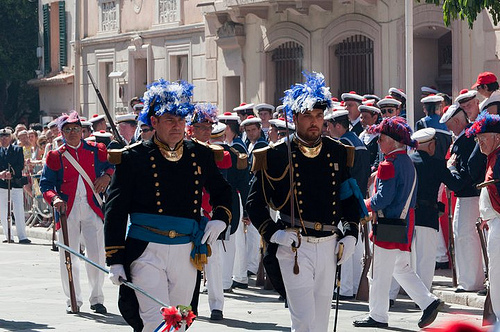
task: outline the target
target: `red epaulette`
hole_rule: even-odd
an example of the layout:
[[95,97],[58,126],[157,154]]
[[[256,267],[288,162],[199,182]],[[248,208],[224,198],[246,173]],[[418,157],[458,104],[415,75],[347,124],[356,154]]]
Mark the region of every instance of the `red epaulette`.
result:
[[55,150],[49,151],[47,155],[46,162],[47,167],[51,169],[52,170],[57,171],[61,168],[61,164],[60,153],[64,153],[65,149],[63,150]]
[[224,155],[222,160],[220,161],[216,161],[217,167],[220,169],[228,169],[232,166],[232,162],[230,153],[228,151],[224,151]]
[[387,180],[393,178],[395,175],[395,171],[394,164],[390,161],[384,160],[379,164],[377,173],[377,177],[381,180]]
[[100,143],[90,142],[95,144],[94,147],[95,145],[98,149],[98,160],[102,162],[108,161],[107,160],[108,156],[107,153],[107,149],[105,145],[106,144]]

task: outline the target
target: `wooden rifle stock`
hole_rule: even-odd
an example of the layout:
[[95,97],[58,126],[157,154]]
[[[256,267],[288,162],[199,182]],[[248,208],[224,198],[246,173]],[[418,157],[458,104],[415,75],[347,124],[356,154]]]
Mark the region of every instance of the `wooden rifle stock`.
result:
[[[69,286],[70,300],[71,311],[74,313],[80,312],[77,303],[76,297],[73,277],[72,268],[71,254],[67,251],[65,251],[65,262],[68,275]],[[63,236],[63,244],[69,247],[69,240],[67,226],[67,219],[65,211],[60,213],[60,218],[61,228]]]
[[453,287],[457,287],[457,277],[455,261],[454,242],[453,228],[452,207],[452,201],[451,192],[448,188],[447,190],[448,210],[448,236],[449,240],[448,247],[450,258],[450,267],[452,270],[452,281]]
[[59,250],[55,243],[56,241],[56,226],[55,217],[56,213],[54,208],[53,210],[52,221],[52,246],[51,250],[53,251],[57,251]]
[[114,139],[118,141],[121,145],[125,146],[126,144],[123,140],[117,129],[113,120],[111,116],[103,98],[96,84],[90,71],[91,70],[87,70],[88,75],[94,89],[97,95],[104,112],[109,123],[114,136]]
[[364,245],[363,268],[356,296],[356,300],[368,302],[369,298],[369,287],[368,274],[371,264],[372,260],[372,256],[370,248],[368,229],[368,221],[362,225],[362,229]]
[[[490,290],[488,285],[487,290],[487,294],[484,305],[483,312],[483,319],[482,324],[483,326],[495,324],[496,320],[496,316],[493,311],[490,294]],[[488,276],[489,268],[489,261],[487,253],[487,246],[485,237],[483,231],[481,227],[482,219],[479,217],[476,223],[476,228],[480,241],[483,257],[485,263],[486,271],[486,279],[489,279],[489,274]]]

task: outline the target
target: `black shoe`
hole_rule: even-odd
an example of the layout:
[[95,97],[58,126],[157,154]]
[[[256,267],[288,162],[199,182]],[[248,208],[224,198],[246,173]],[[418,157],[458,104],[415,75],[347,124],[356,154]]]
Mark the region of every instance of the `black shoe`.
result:
[[395,304],[395,300],[391,299],[389,301],[389,308],[393,307]]
[[248,277],[256,275],[256,273],[252,273],[254,272],[248,270],[247,273],[247,275]]
[[421,318],[418,323],[419,328],[423,328],[431,324],[436,318],[438,313],[445,303],[440,300],[441,299],[437,299],[431,303],[423,312],[423,314]]
[[76,311],[73,311],[71,307],[72,306],[67,306],[66,311],[67,314],[78,314],[80,312],[79,307],[78,305]]
[[233,291],[231,287],[227,289],[223,289],[223,292],[226,293],[233,293]]
[[487,289],[481,289],[483,290],[479,290],[477,293],[477,295],[482,296],[486,296],[487,294]]
[[456,288],[454,292],[457,293],[464,293],[468,291],[464,289],[464,288],[460,286]]
[[382,323],[377,321],[370,317],[367,317],[366,319],[354,321],[353,324],[356,327],[369,327],[384,328],[388,327],[388,323]]
[[223,320],[223,314],[221,310],[212,310],[210,318],[210,320],[217,321],[219,320]]
[[99,303],[95,304],[90,306],[91,310],[92,310],[96,313],[102,314],[106,314],[107,313],[107,309],[106,308],[103,304]]
[[444,269],[449,269],[449,262],[436,262],[435,266],[435,270],[441,269],[446,270]]
[[234,281],[233,280],[232,287],[233,288],[247,289],[248,288],[248,284],[238,282]]
[[[339,300],[345,301],[348,300],[352,300],[356,297],[354,295],[350,296],[342,295],[340,295]],[[336,301],[336,298],[335,299]]]
[[30,241],[27,237],[26,239],[19,240],[19,242],[17,243],[22,244],[29,244],[31,243],[31,239]]

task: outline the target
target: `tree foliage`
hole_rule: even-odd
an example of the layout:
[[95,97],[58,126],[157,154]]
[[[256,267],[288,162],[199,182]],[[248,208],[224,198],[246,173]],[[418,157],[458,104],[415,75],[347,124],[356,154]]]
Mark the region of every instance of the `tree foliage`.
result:
[[500,0],[425,0],[425,2],[441,6],[443,10],[443,19],[446,26],[450,25],[452,20],[460,19],[461,20],[467,20],[470,29],[472,29],[473,25],[477,18],[477,15],[486,9],[492,17],[495,25],[500,21]]
[[0,0],[0,7],[0,122],[0,126],[7,124],[14,125],[24,117],[28,117],[28,121],[37,121],[39,114],[38,90],[27,85],[27,81],[35,77],[34,71],[38,68],[38,60],[36,56],[36,48],[38,44],[38,2],[25,0]]

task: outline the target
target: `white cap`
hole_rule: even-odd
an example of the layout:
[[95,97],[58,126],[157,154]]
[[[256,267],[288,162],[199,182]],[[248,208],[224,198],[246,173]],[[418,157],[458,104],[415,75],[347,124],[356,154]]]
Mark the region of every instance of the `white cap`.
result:
[[254,109],[255,108],[258,112],[261,109],[270,110],[271,112],[274,111],[275,107],[272,105],[265,103],[262,103],[255,105]]
[[105,117],[105,115],[101,115],[95,114],[91,117],[90,117],[88,121],[92,123],[94,123],[104,119]]
[[[362,96],[364,99],[378,101],[381,99],[379,96],[372,94],[366,94]],[[364,103],[367,101],[362,102]]]
[[92,133],[92,136],[103,138],[112,138],[113,135],[110,133],[106,131],[102,130],[95,132]]
[[395,98],[391,96],[387,96],[381,100],[378,103],[377,101],[377,105],[379,108],[388,107],[399,107],[401,104],[401,102],[395,99]]
[[359,103],[360,103],[363,101],[363,97],[359,95],[354,91],[350,91],[349,93],[343,93],[341,96],[342,101],[353,100]]
[[243,121],[242,121],[240,126],[244,126],[253,124],[257,124],[257,123],[261,124],[262,122],[262,120],[260,118],[250,115]]
[[466,100],[472,99],[472,98],[476,97],[477,93],[478,93],[477,90],[471,90],[463,89],[462,91],[461,89],[459,96],[456,97],[455,102],[456,103],[461,103]]
[[424,86],[421,87],[421,92],[429,93],[432,94],[436,94],[440,92],[435,89],[430,87]]
[[[273,119],[269,120],[269,123],[280,130],[286,130],[286,123],[283,118],[278,118],[280,119]],[[295,130],[295,126],[294,124],[289,122],[288,125],[289,130]]]
[[92,126],[92,122],[88,121],[81,121],[82,128],[83,127],[90,127]]
[[239,124],[241,121],[241,120],[239,116],[236,113],[226,112],[222,115],[219,115],[218,118],[219,121],[237,121]]
[[225,131],[226,127],[227,126],[223,123],[219,122],[212,124],[212,128],[211,135],[212,138],[218,137],[223,135]]
[[137,115],[133,113],[130,113],[126,114],[116,115],[116,123],[129,122],[136,122]]
[[330,121],[330,120],[335,121],[339,118],[344,116],[347,117],[349,113],[347,110],[335,110],[337,111],[329,112],[329,114],[324,117],[325,120]]
[[460,111],[462,110],[459,106],[459,105],[455,103],[446,108],[446,106],[444,114],[441,117],[439,121],[441,123],[445,123],[449,120]]
[[138,103],[134,105],[133,108],[135,110],[142,109],[144,108],[144,104],[142,103]]
[[394,87],[391,87],[388,91],[389,94],[396,94],[405,99],[407,98],[405,93],[401,90]]
[[284,109],[284,105],[278,105],[276,108],[276,112],[279,112]]
[[236,112],[245,110],[249,109],[253,109],[254,105],[253,103],[249,103],[251,104],[247,104],[241,105],[232,109]]
[[49,129],[53,127],[57,127],[57,121],[55,120],[52,121],[47,124],[47,125]]
[[360,112],[365,112],[376,113],[381,114],[381,112],[379,108],[373,105],[375,104],[371,103],[365,103],[357,107]]
[[436,131],[434,128],[429,127],[427,128],[421,129],[415,132],[411,135],[411,139],[414,140],[418,141],[419,144],[425,143],[430,141],[435,137]]
[[421,103],[434,103],[441,102],[445,99],[441,96],[432,94],[421,99]]

